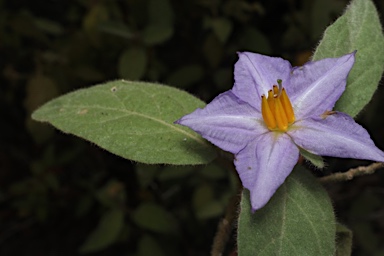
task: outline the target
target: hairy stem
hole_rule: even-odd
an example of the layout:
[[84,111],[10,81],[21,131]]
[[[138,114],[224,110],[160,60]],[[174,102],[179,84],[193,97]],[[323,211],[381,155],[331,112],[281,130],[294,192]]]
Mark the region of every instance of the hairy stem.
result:
[[321,178],[318,180],[322,183],[326,183],[342,181],[350,180],[354,178],[354,177],[371,174],[375,172],[376,170],[384,167],[384,163],[373,163],[373,164],[366,166],[358,166],[360,167],[350,169],[346,172],[342,172],[334,173],[330,175]]
[[217,231],[214,238],[211,250],[211,256],[222,256],[226,248],[226,246],[231,234],[234,227],[234,223],[237,215],[240,196],[236,195],[231,200],[228,206],[227,207],[225,217],[221,219],[218,225]]

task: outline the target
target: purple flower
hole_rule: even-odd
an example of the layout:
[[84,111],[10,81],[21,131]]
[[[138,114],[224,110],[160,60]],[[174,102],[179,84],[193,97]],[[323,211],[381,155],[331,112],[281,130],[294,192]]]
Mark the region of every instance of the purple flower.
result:
[[232,89],[219,95],[203,109],[198,109],[180,119],[175,123],[189,127],[220,148],[235,154],[235,166],[244,187],[250,191],[253,212],[265,205],[290,173],[297,162],[299,157],[299,149],[303,149],[313,154],[327,156],[364,159],[384,162],[384,153],[376,147],[365,129],[358,124],[349,115],[339,112],[331,111],[345,89],[347,77],[354,63],[354,53],[348,54],[338,58],[330,58],[308,63],[301,67],[292,67],[289,62],[283,59],[270,57],[252,53],[239,53],[239,59],[235,66],[235,83]]

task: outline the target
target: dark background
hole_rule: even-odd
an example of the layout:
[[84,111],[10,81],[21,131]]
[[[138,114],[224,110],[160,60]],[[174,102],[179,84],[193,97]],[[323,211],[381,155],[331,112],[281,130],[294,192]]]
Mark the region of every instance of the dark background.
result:
[[[32,111],[50,99],[67,92],[117,78],[159,82],[184,89],[208,102],[219,93],[231,88],[233,81],[233,66],[237,58],[236,52],[244,50],[284,57],[296,65],[303,65],[311,55],[325,28],[341,14],[347,2],[343,0],[265,0],[257,1],[235,0],[70,0],[0,0],[0,254],[9,256],[20,255],[78,255],[79,251],[92,232],[94,241],[87,249],[94,255],[208,255],[218,222],[224,215],[228,205],[238,193],[239,184],[235,172],[221,169],[217,162],[204,166],[178,168],[137,164],[118,157],[76,137],[63,134],[49,126],[34,122],[29,118]],[[384,255],[384,178],[382,169],[373,174],[350,181],[327,186],[334,203],[336,214],[340,220],[354,231],[354,255]],[[367,128],[378,147],[384,149],[383,89],[380,85],[373,100],[358,117],[358,122]],[[319,176],[346,169],[370,162],[327,158],[330,168],[315,171]],[[235,231],[226,248],[226,255],[235,255]],[[116,209],[124,214],[124,218],[115,224],[108,216]],[[384,1],[374,1],[382,16]]]

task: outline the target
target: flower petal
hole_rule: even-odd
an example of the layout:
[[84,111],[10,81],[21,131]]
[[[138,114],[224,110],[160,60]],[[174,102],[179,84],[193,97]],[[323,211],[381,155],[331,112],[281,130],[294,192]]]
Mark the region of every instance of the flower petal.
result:
[[290,87],[286,88],[287,92],[291,99],[294,108],[296,119],[299,120],[309,116],[319,116],[327,110],[332,110],[336,102],[344,91],[346,85],[347,77],[354,63],[354,59],[355,52],[345,55],[339,58],[329,58],[313,62],[310,62],[301,67],[294,69],[291,76]]
[[227,91],[218,96],[203,109],[198,109],[175,122],[188,127],[202,135],[206,139],[215,145],[226,151],[236,154],[245,147],[248,142],[252,140],[257,136],[268,131],[262,120],[261,114],[256,111],[253,107],[237,98],[231,91]]
[[384,152],[380,150],[375,146],[368,133],[363,127],[358,124],[349,116],[343,113],[337,112],[335,114],[329,115],[324,119],[314,120],[316,119],[309,119],[300,121],[294,124],[294,125],[288,133],[293,139],[296,144],[301,147],[310,152],[318,155],[371,160],[375,161],[384,162]]
[[299,151],[297,147],[292,141],[290,137],[285,134],[278,134],[271,132],[260,136],[250,143],[236,155],[235,165],[241,180],[244,187],[250,190],[251,201],[252,205],[252,210],[255,211],[263,207],[270,199],[275,192],[285,180],[288,175],[290,174],[298,160],[299,155]]
[[287,61],[281,58],[271,57],[248,52],[238,53],[240,59],[235,63],[235,72],[234,70],[235,82],[233,89],[232,89],[235,95],[255,108],[259,111],[261,111],[261,105],[260,101],[262,94],[266,95],[273,85],[277,84],[277,80],[280,79],[283,81],[283,85],[287,86],[291,68],[291,64]]

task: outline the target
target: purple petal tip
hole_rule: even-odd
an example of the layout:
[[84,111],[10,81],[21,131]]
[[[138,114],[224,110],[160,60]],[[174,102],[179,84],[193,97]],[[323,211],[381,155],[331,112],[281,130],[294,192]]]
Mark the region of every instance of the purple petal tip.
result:
[[173,124],[177,124],[181,125],[181,122],[182,118],[179,119],[173,122]]

